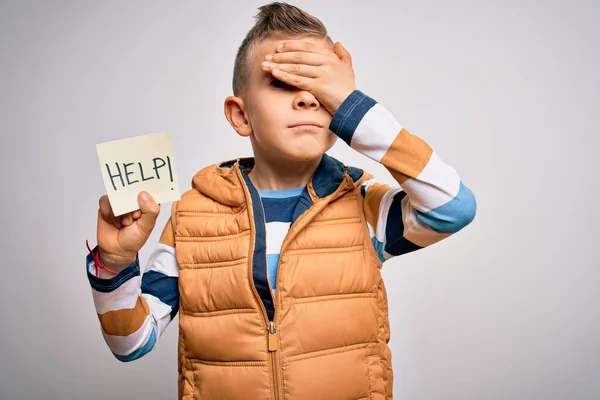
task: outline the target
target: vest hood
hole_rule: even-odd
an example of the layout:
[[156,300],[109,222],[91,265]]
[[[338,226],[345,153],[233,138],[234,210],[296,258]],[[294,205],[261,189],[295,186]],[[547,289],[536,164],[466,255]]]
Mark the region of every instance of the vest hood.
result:
[[[229,160],[207,166],[196,173],[192,180],[192,187],[207,196],[222,204],[235,207],[242,205],[246,201],[241,180],[235,172],[235,168],[239,168],[244,176],[254,167],[255,161],[254,156]],[[355,186],[365,171],[358,168],[345,166],[342,162],[324,153],[318,166],[308,185],[310,194],[314,201],[332,194],[345,180],[349,189]],[[247,183],[251,185],[250,179],[245,179]]]

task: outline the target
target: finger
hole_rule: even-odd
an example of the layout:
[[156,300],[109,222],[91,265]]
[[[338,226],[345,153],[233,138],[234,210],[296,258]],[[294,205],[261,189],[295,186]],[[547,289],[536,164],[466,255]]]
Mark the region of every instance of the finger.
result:
[[126,227],[132,224],[133,223],[133,219],[131,215],[131,213],[129,213],[122,216],[120,221],[123,226]]
[[298,64],[278,64],[265,61],[261,64],[261,68],[265,71],[271,72],[272,70],[277,69],[296,75],[305,77],[314,78],[319,77],[319,67],[312,66],[308,65]]
[[276,52],[279,53],[294,51],[312,52],[317,53],[323,54],[327,54],[328,50],[312,42],[301,40],[289,40],[284,43],[280,44],[276,48]]
[[139,218],[141,215],[141,211],[139,210],[135,210],[132,214],[132,218],[135,220],[139,219]]
[[117,229],[121,229],[123,226],[121,222],[121,218],[114,215],[114,213],[111,209],[110,219],[111,218],[112,223]]
[[275,68],[272,72],[273,76],[283,82],[303,90],[308,90],[309,92],[312,85],[313,78],[304,77],[292,74],[288,72]]
[[113,225],[119,229],[122,227],[120,219],[115,217],[107,195],[103,195],[99,201],[99,211],[105,221]]
[[104,195],[100,197],[99,202],[99,212],[103,219],[108,222],[112,223],[110,216],[111,212],[111,209],[110,204],[108,200],[108,195]]
[[349,67],[352,67],[352,59],[350,54],[341,43],[342,42],[336,42],[334,45],[334,51],[335,53],[344,64]]
[[150,194],[146,192],[140,192],[138,196],[138,203],[141,214],[137,221],[138,225],[144,232],[144,233],[149,234],[153,230],[155,223],[160,211],[160,207],[154,200]]
[[302,64],[315,66],[319,66],[325,64],[330,61],[330,57],[327,55],[309,52],[287,52],[285,53],[277,53],[272,55],[272,57],[266,56],[264,60],[280,64],[287,63]]

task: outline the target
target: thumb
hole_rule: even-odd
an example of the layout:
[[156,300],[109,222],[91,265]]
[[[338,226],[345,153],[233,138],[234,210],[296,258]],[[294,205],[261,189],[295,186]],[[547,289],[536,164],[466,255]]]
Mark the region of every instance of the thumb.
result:
[[350,54],[344,47],[341,43],[342,42],[336,42],[334,45],[334,51],[335,53],[342,62],[348,67],[352,68],[352,59]]
[[152,197],[148,192],[143,191],[138,194],[137,200],[141,214],[137,222],[139,226],[145,233],[149,234],[153,229],[160,211],[160,206],[156,203]]

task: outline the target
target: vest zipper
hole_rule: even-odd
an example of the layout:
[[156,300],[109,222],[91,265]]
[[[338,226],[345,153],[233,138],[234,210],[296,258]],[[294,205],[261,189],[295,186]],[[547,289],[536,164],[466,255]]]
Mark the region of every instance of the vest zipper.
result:
[[[279,400],[283,398],[280,392],[280,376],[279,372],[280,370],[279,363],[278,344],[277,327],[274,321],[277,313],[276,302],[272,290],[271,283],[268,278],[268,258],[265,254],[265,264],[267,269],[266,274],[271,296],[273,301],[274,312],[273,321],[268,321],[267,327],[268,341],[268,352],[272,371],[272,375],[275,398],[275,400]],[[266,228],[266,216],[262,199],[260,199],[261,206],[263,211],[263,220]],[[265,242],[267,233],[265,228]]]
[[[278,353],[279,346],[277,332],[277,327],[274,321],[269,321],[268,326],[268,348],[272,371],[273,371],[273,378],[275,395],[275,399],[278,400],[283,399],[283,395],[280,391],[281,386],[279,373],[280,369]],[[289,231],[280,250],[280,261],[283,256],[285,247],[296,235],[312,218],[307,222],[305,216],[294,228],[294,235],[289,238]],[[277,290],[274,300],[274,315],[273,319],[277,320],[278,310],[275,300],[279,297],[279,290]],[[344,184],[340,184],[340,186],[335,190],[330,199],[334,197],[343,188]],[[280,265],[276,279],[278,284],[281,269]],[[321,209],[327,205],[330,202],[328,201],[319,208]],[[263,216],[264,214],[264,205],[263,207]],[[266,216],[265,218],[265,226],[266,224]],[[320,211],[319,209],[315,214]]]
[[282,399],[283,397],[280,392],[281,385],[280,384],[280,379],[279,372],[280,370],[278,354],[277,353],[279,345],[278,341],[276,324],[270,320],[268,328],[268,346],[269,356],[273,373],[273,381],[274,385],[275,399],[278,400]]
[[[266,309],[255,286],[252,274],[252,269],[249,269],[249,277],[252,284],[250,285],[256,299],[263,313],[264,318],[267,323],[268,347],[268,351],[272,372],[271,376],[273,381],[275,400],[279,400],[284,397],[280,394],[280,388],[279,363],[277,351],[279,346],[278,345],[277,328],[274,321],[269,321]],[[246,186],[241,172],[239,168],[235,168],[237,174],[243,186]],[[270,283],[268,279],[268,259],[265,253],[265,263],[267,270],[267,280],[270,289]],[[266,217],[261,199],[260,203],[263,210],[263,220],[266,228]],[[251,196],[246,191],[249,189],[246,187],[245,196],[251,200]],[[275,301],[274,297],[273,302],[275,311],[273,320],[276,314]],[[266,240],[266,229],[265,230],[265,242]],[[249,211],[252,207],[248,207]],[[252,216],[254,219],[254,212]],[[271,296],[273,296],[271,290]]]
[[[252,271],[252,267],[248,269],[250,285],[256,301],[257,301],[261,310],[262,310],[263,316],[268,328],[269,321],[267,311],[255,286]],[[247,204],[251,204],[251,197],[249,193],[249,190],[242,175],[242,173],[239,168],[235,168],[236,174],[241,183],[244,188],[245,186],[244,194],[247,200]],[[263,208],[263,217],[266,227],[266,219],[264,216],[264,206]],[[265,262],[268,269],[268,261],[266,258]],[[254,215],[253,210],[252,213],[252,217],[254,220]],[[248,207],[248,210],[252,210],[252,209],[252,207]],[[236,162],[239,163],[239,157]],[[266,238],[266,230],[265,232],[265,240]],[[262,201],[261,204],[262,207]]]

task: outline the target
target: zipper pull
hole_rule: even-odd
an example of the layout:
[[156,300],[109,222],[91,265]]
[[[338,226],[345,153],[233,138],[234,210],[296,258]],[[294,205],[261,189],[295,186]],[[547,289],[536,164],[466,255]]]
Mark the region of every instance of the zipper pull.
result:
[[278,347],[278,343],[277,330],[275,323],[272,321],[270,321],[268,327],[268,351],[271,352],[277,351]]

